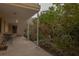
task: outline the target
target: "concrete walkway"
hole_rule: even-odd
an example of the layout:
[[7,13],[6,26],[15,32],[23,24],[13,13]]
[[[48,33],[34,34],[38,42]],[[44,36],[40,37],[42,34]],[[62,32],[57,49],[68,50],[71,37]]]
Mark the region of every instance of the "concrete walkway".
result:
[[36,48],[36,44],[35,44],[32,42],[28,40],[27,40],[23,37],[18,37],[13,40],[13,44],[8,44],[8,48],[7,51],[0,51],[0,55],[4,55],[7,56],[5,55],[12,56],[50,56],[50,54],[41,48],[39,47]]

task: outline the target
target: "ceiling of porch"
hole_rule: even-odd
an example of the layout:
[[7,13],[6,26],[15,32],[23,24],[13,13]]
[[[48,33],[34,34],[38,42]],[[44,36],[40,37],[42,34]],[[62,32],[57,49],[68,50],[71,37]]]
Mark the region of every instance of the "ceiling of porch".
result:
[[[16,18],[17,19],[22,21],[23,20],[29,19],[29,18],[39,11],[40,8],[39,8],[35,10],[29,8],[25,8],[12,5],[8,4],[0,4],[0,16],[6,18],[8,22],[13,23],[15,23]],[[27,7],[27,6],[26,5],[26,7]],[[38,5],[38,7],[39,7],[39,6]]]

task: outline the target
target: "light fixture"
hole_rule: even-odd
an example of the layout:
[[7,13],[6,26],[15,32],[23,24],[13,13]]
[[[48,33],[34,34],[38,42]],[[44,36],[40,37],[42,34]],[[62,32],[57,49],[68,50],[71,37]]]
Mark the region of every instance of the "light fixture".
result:
[[18,19],[16,19],[16,23],[18,23]]

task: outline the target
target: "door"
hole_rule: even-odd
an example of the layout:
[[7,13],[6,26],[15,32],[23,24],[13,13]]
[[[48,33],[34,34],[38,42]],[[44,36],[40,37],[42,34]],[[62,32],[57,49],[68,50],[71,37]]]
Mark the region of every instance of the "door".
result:
[[17,26],[16,25],[12,25],[12,33],[17,33]]

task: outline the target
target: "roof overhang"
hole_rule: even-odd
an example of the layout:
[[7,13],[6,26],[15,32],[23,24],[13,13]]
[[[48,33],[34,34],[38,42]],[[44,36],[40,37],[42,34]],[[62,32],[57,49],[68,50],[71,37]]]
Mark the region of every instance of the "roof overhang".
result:
[[[28,15],[29,14],[33,14],[33,15],[39,11],[40,9],[40,5],[39,4],[27,3],[1,3],[0,6],[0,16],[12,16],[18,13],[20,14],[17,15],[23,14],[23,13],[20,12],[25,12],[24,13],[24,15],[27,14]],[[28,13],[29,12],[31,13]],[[12,13],[13,13],[13,14],[12,15]],[[19,12],[18,12],[18,11],[19,11]]]
[[9,3],[8,5],[16,6],[17,7],[22,8],[26,8],[27,10],[27,8],[32,10],[39,11],[40,7],[40,5],[39,4],[27,3],[17,3],[19,4],[15,3]]

